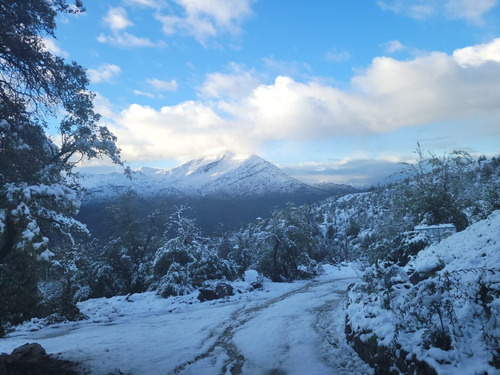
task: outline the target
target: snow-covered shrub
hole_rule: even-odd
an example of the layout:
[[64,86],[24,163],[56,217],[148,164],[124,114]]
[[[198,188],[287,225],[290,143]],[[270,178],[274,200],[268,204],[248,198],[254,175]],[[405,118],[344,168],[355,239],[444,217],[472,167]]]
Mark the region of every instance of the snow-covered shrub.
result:
[[153,286],[157,293],[164,298],[171,296],[178,296],[188,294],[192,292],[195,288],[188,269],[184,266],[174,262],[170,266],[166,274],[163,275]]
[[169,241],[166,245],[159,249],[156,254],[153,267],[155,276],[162,276],[168,273],[169,269],[174,263],[181,266],[186,267],[189,263],[193,263],[196,259],[193,255],[189,250],[194,250],[180,247],[181,243],[176,239]]
[[182,213],[186,208],[180,208],[172,216],[172,225],[176,228],[173,232],[176,236],[167,241],[162,247],[157,250],[153,264],[154,280],[150,287],[163,297],[167,297],[171,295],[184,295],[203,285],[207,280],[232,280],[236,278],[237,274],[234,263],[219,256],[214,244],[208,239],[203,237],[193,220],[185,218]]
[[316,261],[315,257],[320,254],[319,247],[319,230],[312,214],[306,206],[299,207],[289,204],[285,210],[273,212],[272,217],[268,220],[263,220],[260,224],[260,230],[255,232],[255,241],[258,245],[258,259],[257,270],[274,281],[287,281],[311,276],[315,273]]
[[204,282],[208,280],[234,280],[237,276],[236,268],[233,263],[227,260],[220,258],[215,251],[204,247],[199,253],[198,259],[190,265],[190,274],[192,275],[193,285],[199,286]]
[[[400,266],[404,266],[409,262],[411,258],[416,256],[421,250],[430,245],[431,241],[425,234],[412,232],[405,232],[395,237],[392,241],[389,242],[390,250],[385,258],[389,261],[395,263]],[[381,256],[384,254],[378,254]]]
[[500,327],[499,323],[500,309],[500,211],[496,211],[487,219],[477,223],[465,230],[421,251],[403,267],[389,262],[380,263],[368,270],[362,282],[355,285],[348,291],[347,323],[354,336],[367,343],[369,339],[376,340],[378,345],[385,347],[395,362],[401,350],[412,355],[416,360],[425,362],[441,373],[452,373],[458,368],[467,373],[495,373],[500,367]]
[[200,248],[192,247],[185,249],[173,249],[167,250],[173,243],[169,241],[168,246],[159,250],[154,264],[155,276],[155,280],[151,287],[164,297],[172,295],[184,295],[203,285],[203,283],[209,280],[234,280],[237,274],[235,265],[230,261],[220,258],[214,250],[205,245],[199,244]]
[[105,262],[97,261],[91,264],[88,271],[89,277],[89,281],[91,292],[89,297],[94,298],[104,297],[108,298],[116,295],[123,289],[123,285],[120,279],[116,277],[116,273],[112,266]]

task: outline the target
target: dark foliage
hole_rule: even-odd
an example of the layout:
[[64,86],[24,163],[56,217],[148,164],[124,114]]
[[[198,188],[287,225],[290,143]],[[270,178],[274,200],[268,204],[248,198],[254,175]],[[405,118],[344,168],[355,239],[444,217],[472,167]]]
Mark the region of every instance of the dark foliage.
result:
[[[55,20],[58,13],[77,13],[84,10],[80,2],[70,6],[65,0],[29,0],[25,1],[5,0],[0,3],[0,226],[0,283],[2,287],[2,301],[10,301],[2,306],[1,325],[7,321],[17,322],[37,314],[39,295],[37,288],[40,273],[38,257],[48,249],[49,239],[53,249],[59,246],[63,248],[72,243],[71,232],[82,228],[73,218],[78,208],[79,197],[77,183],[71,169],[79,158],[89,158],[107,155],[115,162],[120,163],[119,152],[115,144],[115,138],[107,128],[98,125],[99,115],[94,112],[92,101],[94,94],[87,90],[88,81],[84,69],[75,62],[68,63],[63,59],[50,53],[45,47],[43,37],[54,38]],[[47,135],[44,129],[50,120],[54,121],[58,113],[65,113],[58,130],[62,141],[58,147]]]

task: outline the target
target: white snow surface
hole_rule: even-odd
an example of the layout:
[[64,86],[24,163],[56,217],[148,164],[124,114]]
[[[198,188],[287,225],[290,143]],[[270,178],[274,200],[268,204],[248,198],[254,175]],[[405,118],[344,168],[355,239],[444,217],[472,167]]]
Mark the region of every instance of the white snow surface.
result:
[[78,304],[81,311],[88,316],[87,320],[43,327],[35,320],[21,326],[7,337],[0,340],[0,351],[9,353],[15,348],[28,342],[38,342],[50,353],[56,354],[65,359],[79,361],[87,371],[96,374],[241,374],[372,374],[373,372],[346,343],[344,332],[345,316],[343,306],[347,286],[358,279],[352,267],[325,266],[325,273],[316,279],[289,283],[275,283],[265,280],[263,290],[249,291],[249,284],[244,281],[232,283],[237,291],[234,296],[221,300],[201,303],[196,298],[196,293],[186,296],[163,299],[151,292],[131,295],[127,300],[125,296],[89,300]]
[[308,185],[297,180],[283,172],[276,166],[255,155],[242,157],[229,153],[207,157],[190,161],[178,167],[171,169],[142,168],[132,172],[130,179],[121,173],[95,174],[82,174],[81,179],[81,184],[87,191],[87,200],[107,199],[127,192],[133,191],[142,197],[164,196],[169,197],[206,197],[229,198],[274,194],[293,193],[306,190],[321,192],[321,190]]

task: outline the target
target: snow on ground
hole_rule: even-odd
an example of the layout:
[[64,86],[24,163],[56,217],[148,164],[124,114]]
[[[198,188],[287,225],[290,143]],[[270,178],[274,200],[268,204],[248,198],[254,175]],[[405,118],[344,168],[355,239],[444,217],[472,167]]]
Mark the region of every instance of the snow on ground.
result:
[[28,342],[38,342],[50,353],[59,353],[63,358],[82,362],[85,368],[93,374],[127,373],[134,374],[238,374],[311,374],[368,374],[373,372],[346,343],[344,333],[344,318],[343,303],[347,286],[358,279],[352,267],[337,268],[325,265],[325,274],[313,280],[284,283],[265,282],[263,290],[248,292],[249,284],[245,282],[234,283],[234,287],[242,292],[223,300],[200,303],[194,294],[188,296],[163,299],[152,293],[134,294],[127,300],[124,296],[89,300],[79,304],[80,309],[89,318],[80,322],[57,324],[46,327],[35,321],[25,324],[0,341],[0,352],[10,353],[15,348]]

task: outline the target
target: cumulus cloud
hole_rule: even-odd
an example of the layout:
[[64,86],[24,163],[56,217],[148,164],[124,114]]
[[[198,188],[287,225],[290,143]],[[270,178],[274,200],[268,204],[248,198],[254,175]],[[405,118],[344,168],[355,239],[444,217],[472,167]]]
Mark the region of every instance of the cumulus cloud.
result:
[[240,65],[233,63],[230,66],[230,73],[212,73],[207,75],[204,83],[199,88],[200,95],[205,98],[220,99],[225,98],[229,100],[235,100],[243,98],[250,94],[254,89],[260,85],[260,80],[254,71],[247,71]]
[[445,10],[447,14],[453,18],[460,19],[465,19],[473,23],[481,23],[483,15],[492,9],[497,4],[497,0],[448,0],[445,6]]
[[160,9],[164,8],[166,6],[166,2],[163,0],[125,0],[125,3],[131,5],[135,5],[147,7],[159,10]]
[[479,66],[487,62],[493,62],[500,63],[500,38],[498,38],[489,43],[468,47],[454,51],[453,56],[456,62],[463,67],[472,66]]
[[437,52],[403,61],[388,57],[376,57],[369,67],[352,78],[350,88],[341,89],[313,80],[301,82],[286,76],[279,76],[271,83],[260,83],[255,72],[238,67],[228,74],[216,73],[207,75],[205,83],[199,87],[200,99],[157,109],[136,104],[113,116],[112,120],[126,159],[155,159],[183,157],[218,147],[255,151],[258,146],[271,141],[322,139],[326,137],[368,135],[387,133],[410,127],[453,122],[458,127],[473,121],[475,129],[488,129],[489,133],[498,135],[498,122],[500,115],[500,60],[498,52],[499,39],[488,43],[458,50],[453,55]]
[[111,35],[100,34],[97,40],[102,43],[106,43],[117,46],[126,48],[139,47],[161,47],[165,46],[165,43],[161,41],[159,42],[153,42],[148,38],[142,37],[138,37],[132,34],[126,32],[122,32]]
[[111,30],[116,32],[124,29],[134,24],[128,20],[127,15],[125,9],[119,7],[116,8],[111,8],[108,12],[106,16],[104,17],[104,21]]
[[413,18],[420,19],[424,19],[428,18],[436,13],[439,0],[386,0],[382,1],[378,1],[377,3],[382,10],[391,11],[397,14],[404,14],[408,15]]
[[156,98],[155,97],[155,95],[151,93],[142,91],[140,90],[133,90],[133,93],[136,95],[148,97],[152,99]]
[[406,48],[400,41],[396,40],[393,40],[388,42],[383,45],[384,50],[388,53],[392,53],[403,50]]
[[159,91],[176,91],[178,87],[176,80],[166,81],[154,78],[152,78],[147,80],[147,82],[154,90]]
[[190,101],[173,106],[167,106],[157,110],[150,107],[134,104],[125,110],[113,116],[110,127],[119,138],[119,144],[126,160],[157,160],[165,158],[185,159],[219,147],[242,150],[249,149],[248,141],[242,137],[242,133],[237,129],[233,128],[211,108],[201,103]]
[[459,19],[464,19],[472,23],[481,23],[484,15],[497,5],[497,0],[449,0],[445,1],[439,0],[385,0],[377,2],[381,9],[391,11],[397,14],[404,14],[416,19],[424,20],[434,16],[441,15],[448,18]]
[[252,13],[250,6],[251,0],[235,0],[231,1],[223,0],[174,0],[183,10],[185,16],[157,14],[156,18],[163,24],[163,30],[168,36],[179,32],[185,34],[193,36],[199,42],[203,44],[209,39],[224,33],[235,34],[240,33],[240,25],[244,19]]
[[176,91],[178,87],[176,80],[166,81],[155,78],[150,78],[145,81],[145,86],[146,84],[150,91],[134,90],[133,91],[135,95],[148,97],[152,99],[159,99],[164,98],[162,92],[169,91]]
[[58,44],[54,39],[43,37],[42,40],[46,50],[51,53],[58,56],[66,58],[70,55],[67,52],[60,48]]
[[133,23],[129,20],[126,12],[124,8],[118,7],[116,8],[111,8],[103,19],[104,23],[108,26],[112,33],[110,35],[100,34],[97,39],[100,42],[126,48],[141,47],[161,47],[165,46],[164,41],[154,42],[149,39],[150,38],[138,37],[124,30],[133,25]]
[[92,83],[111,82],[117,76],[121,73],[121,69],[119,66],[112,64],[103,64],[96,69],[88,69],[87,72],[89,79]]

